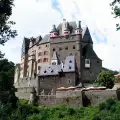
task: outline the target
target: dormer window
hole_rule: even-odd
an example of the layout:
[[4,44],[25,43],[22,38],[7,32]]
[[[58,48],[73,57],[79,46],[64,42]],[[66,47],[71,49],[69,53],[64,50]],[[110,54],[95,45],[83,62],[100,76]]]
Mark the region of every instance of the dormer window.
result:
[[56,33],[52,33],[57,36],[59,34]]
[[53,62],[52,65],[56,65],[56,62]]
[[85,68],[90,68],[90,59],[85,59]]
[[51,74],[52,73],[55,71],[51,70]]
[[71,69],[71,66],[69,66],[69,69]]
[[48,72],[46,71],[45,69],[44,73]]
[[68,34],[68,32],[64,32],[64,34]]
[[82,31],[80,29],[76,29],[75,34],[81,34]]
[[65,36],[69,35],[70,31],[66,30],[64,32],[64,36]]

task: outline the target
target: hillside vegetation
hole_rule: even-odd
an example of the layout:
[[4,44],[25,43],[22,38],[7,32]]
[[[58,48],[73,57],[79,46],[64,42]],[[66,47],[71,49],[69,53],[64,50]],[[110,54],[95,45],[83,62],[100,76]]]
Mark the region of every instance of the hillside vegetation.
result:
[[120,102],[110,99],[103,103],[98,106],[90,107],[72,108],[62,105],[63,106],[49,107],[42,107],[30,105],[25,100],[21,100],[18,102],[18,106],[16,109],[12,110],[10,106],[11,105],[7,105],[3,107],[0,107],[0,120],[120,120]]

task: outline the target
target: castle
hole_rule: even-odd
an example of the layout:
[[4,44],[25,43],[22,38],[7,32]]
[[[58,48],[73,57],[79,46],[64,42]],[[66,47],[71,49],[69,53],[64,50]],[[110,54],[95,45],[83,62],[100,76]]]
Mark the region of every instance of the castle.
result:
[[56,90],[56,88],[64,87],[77,86],[87,86],[93,83],[97,76],[100,72],[102,69],[102,61],[96,54],[93,48],[93,43],[88,27],[81,28],[81,24],[80,20],[78,23],[74,22],[68,22],[64,19],[63,18],[63,22],[58,25],[57,28],[54,24],[52,29],[49,34],[45,35],[42,39],[41,35],[36,38],[24,38],[22,47],[21,56],[21,60],[20,64],[17,64],[16,67],[14,80],[14,84],[16,88],[18,88],[19,97],[24,98],[29,96],[28,92],[30,92],[30,88],[33,87],[36,89],[38,95],[39,95],[43,92],[47,95],[51,93],[55,94]]

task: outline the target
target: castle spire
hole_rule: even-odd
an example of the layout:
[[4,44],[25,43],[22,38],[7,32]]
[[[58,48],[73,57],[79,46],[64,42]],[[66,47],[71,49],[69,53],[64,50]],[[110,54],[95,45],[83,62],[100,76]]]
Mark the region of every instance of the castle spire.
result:
[[50,33],[50,37],[53,38],[57,37],[58,33],[57,29],[55,25],[53,25],[53,28],[51,32]]
[[51,62],[52,65],[58,65],[58,57],[56,52],[54,50]]

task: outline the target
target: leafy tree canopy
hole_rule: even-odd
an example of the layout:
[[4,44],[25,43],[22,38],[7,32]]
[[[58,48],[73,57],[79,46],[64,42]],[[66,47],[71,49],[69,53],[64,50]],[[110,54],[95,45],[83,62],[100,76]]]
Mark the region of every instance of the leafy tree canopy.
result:
[[0,60],[0,103],[2,104],[11,103],[14,107],[17,101],[17,98],[16,98],[14,93],[16,90],[13,85],[14,81],[13,82],[14,78],[14,70],[15,66],[13,62],[9,62],[7,59],[4,59]]
[[[112,11],[113,9],[112,13],[114,16],[114,18],[119,18],[120,16],[120,0],[115,0],[109,5],[112,6]],[[118,22],[116,25],[116,29],[119,30],[120,28],[120,26]]]
[[95,82],[96,83],[99,85],[104,86],[111,89],[112,87],[113,89],[114,83],[114,78],[115,80],[114,76],[114,72],[110,70],[106,70],[108,71],[104,71],[100,72],[100,73],[97,78]]
[[[15,38],[13,37],[17,36],[17,34],[16,30],[12,30],[11,28],[13,24],[14,26],[15,22],[11,21],[9,21],[9,19],[12,14],[12,9],[14,0],[0,0],[0,44],[4,45],[5,42],[11,38]],[[4,56],[0,51],[0,58],[2,58]]]

